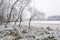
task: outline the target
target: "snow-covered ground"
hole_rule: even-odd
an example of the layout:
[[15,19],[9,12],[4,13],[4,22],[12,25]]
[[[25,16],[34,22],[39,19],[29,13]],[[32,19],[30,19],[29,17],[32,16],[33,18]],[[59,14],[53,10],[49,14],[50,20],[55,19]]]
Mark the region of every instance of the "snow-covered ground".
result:
[[[31,21],[31,26],[40,28],[41,27],[45,27],[43,28],[49,27],[55,29],[59,28],[60,31],[60,21]],[[24,21],[23,23],[22,21],[22,25],[27,26],[29,25],[29,22],[28,21]]]
[[[54,24],[52,23],[56,24],[60,24],[60,21],[31,21],[31,23],[49,23]],[[23,21],[26,22],[30,22],[28,21]]]
[[[36,24],[35,22],[31,22],[31,27],[29,29],[28,22],[25,21],[25,22],[22,22],[22,24],[21,24],[23,26],[19,27],[18,23],[19,24],[19,22],[16,23],[17,25],[14,26],[14,22],[12,22],[7,25],[9,27],[5,28],[5,26],[4,25],[0,25],[0,40],[60,40],[60,31],[59,28],[57,28],[58,27],[60,26],[60,24],[57,23],[55,24],[54,22],[52,25],[51,23],[42,23],[40,22],[40,23],[37,22]],[[50,27],[51,27],[51,28]],[[56,28],[56,29],[55,29]]]

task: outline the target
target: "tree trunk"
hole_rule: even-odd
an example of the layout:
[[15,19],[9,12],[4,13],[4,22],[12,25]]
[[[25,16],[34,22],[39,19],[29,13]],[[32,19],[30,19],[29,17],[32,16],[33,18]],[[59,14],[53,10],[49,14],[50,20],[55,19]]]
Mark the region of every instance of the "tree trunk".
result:
[[21,27],[21,22],[19,22],[19,27]]
[[20,16],[19,27],[21,27],[22,17],[22,12]]
[[31,22],[31,17],[29,20],[29,28],[30,30]]

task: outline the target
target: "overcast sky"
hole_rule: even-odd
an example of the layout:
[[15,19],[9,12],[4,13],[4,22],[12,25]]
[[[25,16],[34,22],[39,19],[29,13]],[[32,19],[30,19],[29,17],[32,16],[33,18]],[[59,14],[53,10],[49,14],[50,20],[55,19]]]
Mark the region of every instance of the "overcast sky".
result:
[[32,6],[36,7],[38,10],[44,12],[47,16],[54,15],[60,15],[60,0],[33,0]]

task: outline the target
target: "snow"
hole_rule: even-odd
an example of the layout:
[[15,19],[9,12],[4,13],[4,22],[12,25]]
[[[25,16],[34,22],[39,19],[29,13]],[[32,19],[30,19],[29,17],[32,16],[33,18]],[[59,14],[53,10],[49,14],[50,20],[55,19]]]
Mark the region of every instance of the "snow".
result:
[[[47,27],[46,28],[42,27],[38,27],[34,26],[36,27],[31,26],[29,30],[29,27],[27,26],[22,25],[20,28],[18,24],[20,23],[17,22],[16,24],[18,25],[13,26],[14,24],[14,22],[10,22],[12,23],[9,23],[7,28],[4,27],[4,25],[0,25],[0,40],[45,40],[43,39],[50,37],[48,36],[52,37],[53,35],[54,39],[57,38],[55,39],[60,40],[60,36],[59,38],[60,34],[60,30],[56,29],[57,30],[53,30],[53,28]],[[53,40],[52,38],[51,40]],[[26,23],[25,22],[25,24],[26,24]]]

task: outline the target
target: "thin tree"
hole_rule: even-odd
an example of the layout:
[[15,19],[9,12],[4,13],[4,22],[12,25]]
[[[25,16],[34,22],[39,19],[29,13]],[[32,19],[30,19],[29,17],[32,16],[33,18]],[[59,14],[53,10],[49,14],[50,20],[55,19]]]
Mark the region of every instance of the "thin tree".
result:
[[37,17],[40,13],[41,12],[37,11],[37,9],[29,7],[29,9],[27,9],[31,12],[31,16],[29,20],[29,30],[31,26],[31,23],[32,19],[36,16]]
[[29,20],[29,30],[31,26],[30,27],[32,19],[38,14],[35,14],[31,16]]
[[14,6],[19,0],[16,0],[12,6],[10,11],[9,16],[7,19],[5,26],[6,27],[8,26],[6,25],[10,22],[11,14],[13,10]]
[[[31,0],[22,0],[21,3],[20,10],[19,11],[20,15],[18,14],[19,15],[15,22],[14,27],[19,18],[19,28],[21,26],[22,18],[22,17],[24,10],[29,4]],[[26,2],[25,3],[25,1],[26,1]],[[23,3],[23,4],[22,5],[22,3]],[[24,4],[25,4],[25,5],[24,6]]]

